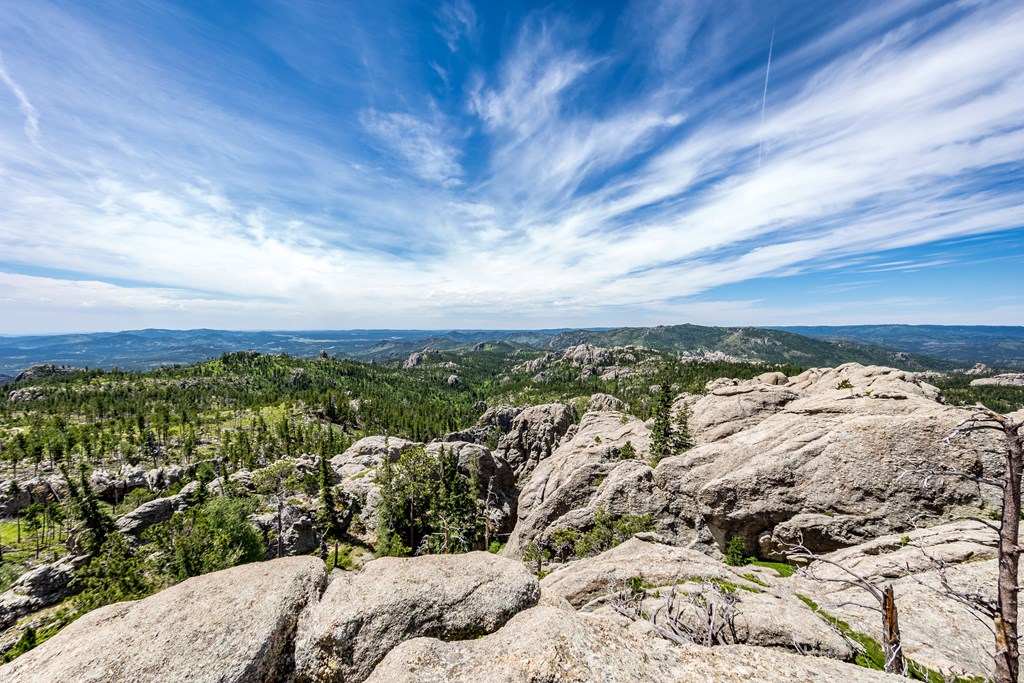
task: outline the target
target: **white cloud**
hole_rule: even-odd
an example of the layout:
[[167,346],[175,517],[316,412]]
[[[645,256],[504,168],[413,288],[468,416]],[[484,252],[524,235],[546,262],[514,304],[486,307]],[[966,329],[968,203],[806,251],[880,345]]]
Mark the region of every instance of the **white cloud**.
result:
[[422,179],[443,184],[458,184],[462,171],[457,159],[459,151],[443,140],[443,133],[440,127],[407,114],[392,112],[380,112],[372,109],[362,112],[361,121],[366,130],[376,136],[409,164],[411,171]]
[[[71,72],[40,62],[17,72],[47,119],[47,145],[55,155],[41,160],[30,137],[0,141],[2,257],[12,271],[40,269],[81,274],[68,281],[3,273],[0,309],[8,319],[41,320],[31,309],[128,321],[148,310],[169,320],[211,319],[216,326],[277,327],[276,320],[330,327],[389,325],[517,326],[661,322],[685,316],[696,321],[776,324],[831,319],[842,323],[843,308],[816,304],[794,309],[747,301],[687,302],[716,286],[831,267],[879,251],[1021,227],[1024,187],[991,188],[975,174],[1024,160],[1024,8],[999,2],[943,24],[904,22],[886,34],[867,30],[900,15],[880,11],[831,37],[848,43],[786,50],[786,35],[777,35],[764,128],[759,126],[763,64],[703,97],[708,64],[693,48],[696,14],[675,17],[691,31],[676,45],[659,45],[652,60],[663,66],[685,54],[692,65],[629,98],[603,98],[612,56],[590,54],[580,39],[548,22],[529,20],[495,74],[482,74],[461,105],[472,117],[459,122],[432,104],[422,116],[410,102],[432,101],[418,92],[358,108],[357,122],[386,153],[367,152],[365,136],[325,133],[312,122],[282,126],[206,100],[190,82],[163,79],[88,28],[48,14],[69,38],[50,47]],[[15,95],[27,132],[38,113],[0,64],[0,78]],[[451,47],[475,32],[477,19],[455,11]],[[1024,322],[1013,304],[1001,308],[1002,322]],[[884,310],[913,318],[909,306],[891,300]],[[135,92],[164,92],[158,107]],[[755,162],[762,133],[765,157],[759,171]],[[50,109],[76,111],[76,117],[50,117]]]
[[477,29],[477,15],[472,5],[466,0],[454,0],[442,4],[438,12],[438,22],[435,26],[435,30],[440,34],[451,52],[455,52],[458,48],[458,44],[463,37],[473,38]]

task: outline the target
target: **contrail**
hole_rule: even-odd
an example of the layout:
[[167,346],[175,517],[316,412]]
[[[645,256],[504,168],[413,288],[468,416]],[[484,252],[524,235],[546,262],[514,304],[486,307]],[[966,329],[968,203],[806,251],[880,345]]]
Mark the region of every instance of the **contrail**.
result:
[[39,122],[39,114],[27,97],[24,92],[10,76],[5,66],[2,53],[0,53],[0,81],[8,88],[18,101],[19,108],[25,118],[25,133],[34,146],[41,149]]
[[774,42],[776,24],[773,20],[773,25],[767,62],[762,101],[762,107],[759,132],[758,163],[757,167],[759,171],[761,164],[763,140],[763,128],[765,112],[767,91],[768,87],[771,60]]

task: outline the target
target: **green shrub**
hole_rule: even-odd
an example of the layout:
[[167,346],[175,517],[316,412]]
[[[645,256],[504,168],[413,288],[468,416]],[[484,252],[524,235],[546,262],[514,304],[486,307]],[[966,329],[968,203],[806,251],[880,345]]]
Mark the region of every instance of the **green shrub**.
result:
[[626,441],[623,445],[619,450],[619,458],[624,460],[628,459],[632,459],[636,458],[637,452],[631,441]]
[[176,513],[166,522],[155,525],[142,534],[144,539],[152,541],[161,554],[157,569],[176,581],[245,563],[264,560],[265,550],[260,533],[248,518],[255,511],[255,501],[251,499],[214,497],[188,510]]
[[738,536],[732,536],[728,542],[725,551],[725,561],[728,566],[742,566],[748,564],[745,542]]
[[579,534],[574,543],[574,554],[578,557],[585,557],[598,554],[618,545],[638,533],[654,530],[653,520],[650,515],[625,515],[614,519],[605,509],[600,509],[595,514],[594,528]]
[[5,653],[2,660],[4,662],[9,662],[28,651],[34,648],[37,644],[36,631],[30,624],[24,631],[12,649]]

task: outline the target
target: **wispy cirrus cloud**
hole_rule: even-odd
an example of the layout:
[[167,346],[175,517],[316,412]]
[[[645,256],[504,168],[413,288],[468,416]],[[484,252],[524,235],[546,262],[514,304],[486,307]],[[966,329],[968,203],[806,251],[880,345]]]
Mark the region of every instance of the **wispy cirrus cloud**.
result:
[[458,150],[444,140],[445,135],[441,126],[420,119],[408,114],[393,112],[381,112],[370,109],[361,113],[360,119],[364,128],[407,162],[412,173],[425,180],[445,184],[459,184],[462,170],[457,160]]
[[0,54],[0,80],[7,88],[17,101],[19,109],[25,118],[24,131],[29,140],[37,147],[41,147],[39,119],[39,113],[29,100],[26,94],[10,75],[4,63],[2,51]]
[[[952,271],[965,261],[958,238],[984,238],[1024,228],[1024,43],[1024,9],[1012,2],[942,5],[907,0],[858,8],[836,7],[811,12],[796,4],[780,9],[763,125],[760,121],[765,67],[773,16],[757,8],[638,3],[592,15],[500,12],[463,2],[417,18],[400,3],[383,5],[379,14],[345,14],[371,51],[334,43],[300,59],[286,38],[320,17],[314,8],[276,7],[230,35],[228,54],[218,19],[169,2],[131,9],[115,20],[86,9],[46,4],[13,8],[0,22],[5,55],[0,69],[14,106],[0,113],[0,126],[33,135],[0,136],[0,269],[7,293],[0,310],[23,330],[116,327],[146,324],[274,327],[602,325],[677,321],[784,324],[903,316],[903,321],[954,320],[1024,322],[1012,302],[982,311],[958,293]],[[940,296],[854,298],[866,269],[874,277],[932,277]],[[766,298],[767,282],[805,282],[805,301]],[[997,277],[1024,249],[1014,241],[1007,263],[970,277]],[[46,120],[47,155],[38,155],[39,121]],[[497,47],[474,40],[486,30]]]
[[473,38],[477,31],[477,14],[472,5],[466,0],[453,0],[441,4],[437,14],[437,21],[434,26],[436,31],[441,35],[450,51],[455,52],[458,48],[459,41],[465,38]]

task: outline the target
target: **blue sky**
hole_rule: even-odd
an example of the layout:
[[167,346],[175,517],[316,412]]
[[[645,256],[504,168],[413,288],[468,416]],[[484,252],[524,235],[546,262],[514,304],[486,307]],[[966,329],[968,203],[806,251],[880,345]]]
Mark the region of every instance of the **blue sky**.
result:
[[5,3],[0,29],[0,334],[153,328],[303,329],[352,328],[513,328],[697,323],[774,325],[883,323],[1024,324],[1024,2],[769,2],[474,3],[353,2],[48,2]]

